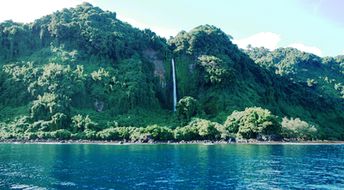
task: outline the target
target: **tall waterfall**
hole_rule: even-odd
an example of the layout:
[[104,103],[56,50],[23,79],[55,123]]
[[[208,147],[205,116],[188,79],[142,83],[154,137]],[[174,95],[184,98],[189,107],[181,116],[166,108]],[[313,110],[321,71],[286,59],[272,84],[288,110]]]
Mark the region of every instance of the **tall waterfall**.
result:
[[171,61],[172,67],[172,71],[173,87],[173,109],[174,113],[176,110],[177,100],[177,96],[176,81],[175,67],[175,63],[173,57]]

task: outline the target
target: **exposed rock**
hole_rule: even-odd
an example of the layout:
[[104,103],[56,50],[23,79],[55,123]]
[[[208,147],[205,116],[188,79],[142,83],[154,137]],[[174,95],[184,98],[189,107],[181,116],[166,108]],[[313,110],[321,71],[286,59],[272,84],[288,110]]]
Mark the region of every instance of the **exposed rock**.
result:
[[98,101],[98,100],[97,98],[94,104],[95,108],[97,112],[102,112],[104,107],[104,102],[102,101]]
[[143,53],[145,57],[151,61],[154,65],[154,75],[159,78],[159,81],[162,88],[165,88],[167,83],[166,84],[165,73],[166,73],[164,65],[163,60],[159,59],[157,55],[157,52],[152,49],[148,49],[143,52]]

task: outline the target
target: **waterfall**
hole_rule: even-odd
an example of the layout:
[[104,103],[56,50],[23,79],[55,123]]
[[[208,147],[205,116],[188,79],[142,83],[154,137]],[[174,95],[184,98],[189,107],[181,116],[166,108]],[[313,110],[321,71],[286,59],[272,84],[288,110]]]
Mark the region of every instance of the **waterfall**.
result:
[[173,87],[173,109],[174,113],[176,111],[177,99],[177,95],[176,82],[175,67],[175,63],[173,57],[171,61],[172,67],[172,71]]

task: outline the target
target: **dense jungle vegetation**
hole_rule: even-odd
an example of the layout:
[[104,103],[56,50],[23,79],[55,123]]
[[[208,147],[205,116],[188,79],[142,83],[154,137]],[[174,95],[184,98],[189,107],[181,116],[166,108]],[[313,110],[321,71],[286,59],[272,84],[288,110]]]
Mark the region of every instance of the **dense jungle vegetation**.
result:
[[[262,48],[251,48],[243,51],[230,41],[233,38],[214,26],[208,25],[199,26],[188,32],[182,31],[176,36],[167,40],[160,37],[148,29],[140,30],[116,18],[116,13],[105,11],[86,3],[73,8],[59,11],[27,24],[6,21],[0,24],[0,139],[71,139],[147,141],[152,140],[164,141],[171,140],[226,140],[236,138],[270,140],[290,139],[299,140],[326,139],[344,141],[344,56],[330,57],[320,57],[291,48],[282,48],[272,51]],[[171,61],[173,57],[176,63],[178,103],[176,112],[172,112],[172,88]]]

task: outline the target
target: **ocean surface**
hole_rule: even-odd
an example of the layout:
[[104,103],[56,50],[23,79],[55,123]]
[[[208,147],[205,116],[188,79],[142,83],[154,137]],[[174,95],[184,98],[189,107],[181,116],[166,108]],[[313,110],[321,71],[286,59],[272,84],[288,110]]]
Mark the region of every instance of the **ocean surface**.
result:
[[84,144],[0,144],[0,189],[17,189],[21,190],[44,189],[139,189],[344,189],[344,145],[249,145],[239,144],[217,145],[167,145],[118,145]]

